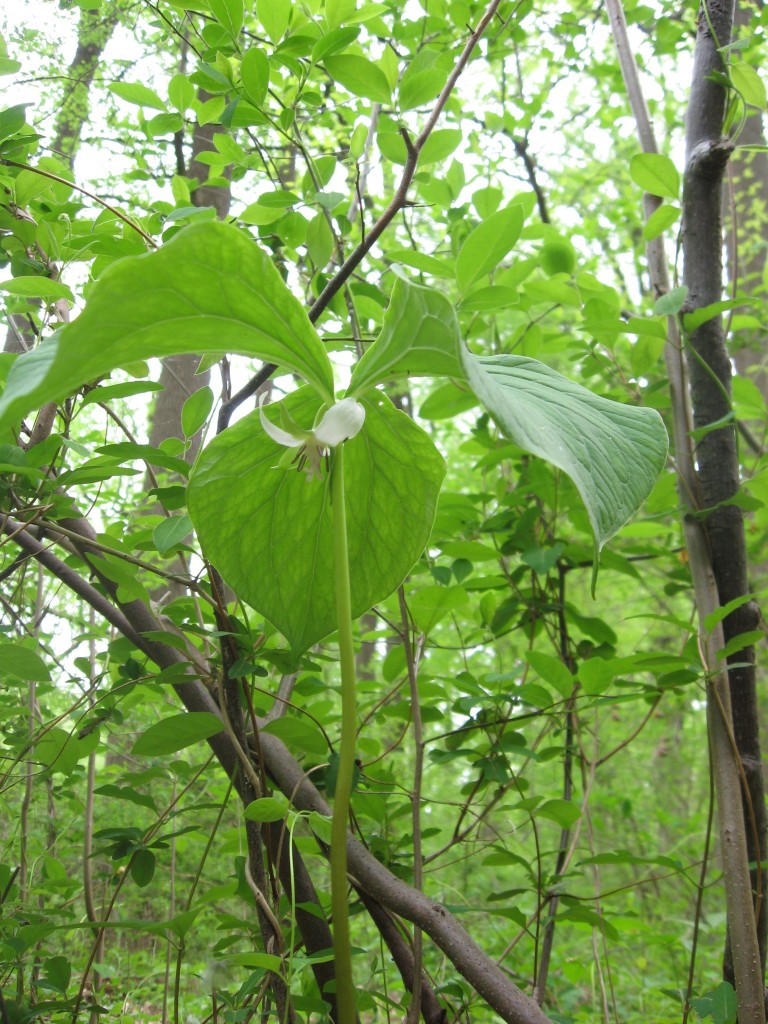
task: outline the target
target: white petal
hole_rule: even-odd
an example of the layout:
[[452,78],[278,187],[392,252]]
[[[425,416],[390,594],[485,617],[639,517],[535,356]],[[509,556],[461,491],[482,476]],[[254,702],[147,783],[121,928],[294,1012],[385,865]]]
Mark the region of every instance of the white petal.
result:
[[334,447],[340,443],[355,436],[362,428],[365,418],[365,411],[363,406],[353,398],[349,397],[335,404],[327,410],[318,426],[314,431],[314,435],[318,443],[330,447]]
[[259,400],[259,412],[261,424],[266,433],[275,441],[283,446],[292,447],[300,447],[304,442],[307,435],[298,437],[278,427],[269,420],[263,409],[263,405],[267,395],[262,394]]

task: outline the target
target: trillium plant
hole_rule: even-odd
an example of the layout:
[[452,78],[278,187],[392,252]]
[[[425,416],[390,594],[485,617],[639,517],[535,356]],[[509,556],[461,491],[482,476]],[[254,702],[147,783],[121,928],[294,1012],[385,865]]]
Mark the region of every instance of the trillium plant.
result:
[[[427,547],[446,464],[427,433],[389,401],[385,389],[392,383],[421,377],[444,378],[484,407],[514,444],[551,462],[570,477],[582,498],[594,534],[595,566],[602,546],[635,513],[653,486],[667,453],[666,433],[657,412],[600,398],[536,360],[508,354],[490,355],[470,351],[461,337],[454,305],[445,294],[396,277],[380,334],[354,368],[346,396],[337,402],[332,365],[321,338],[266,253],[248,234],[223,223],[203,222],[184,229],[159,251],[123,259],[107,268],[93,285],[84,312],[36,349],[19,357],[11,368],[0,404],[0,441],[13,441],[19,417],[137,360],[192,351],[208,357],[235,353],[272,363],[305,383],[279,402],[260,407],[215,437],[200,454],[187,485],[188,512],[205,555],[239,596],[285,636],[294,667],[311,647],[335,632],[338,639],[343,714],[332,828],[331,861],[336,990],[340,1022],[350,1024],[356,1018],[347,912],[346,837],[355,755],[356,711],[353,621],[396,590]],[[457,260],[457,279],[462,295],[493,270],[486,239],[469,235]],[[503,210],[505,230],[522,230],[522,210]]]

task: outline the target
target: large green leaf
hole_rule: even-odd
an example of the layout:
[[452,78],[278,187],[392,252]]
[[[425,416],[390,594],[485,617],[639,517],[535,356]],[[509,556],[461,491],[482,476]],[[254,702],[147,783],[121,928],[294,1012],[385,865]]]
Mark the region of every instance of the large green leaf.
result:
[[245,234],[231,226],[213,221],[188,227],[157,252],[126,258],[108,267],[94,285],[83,314],[35,350],[19,358],[9,374],[6,389],[0,401],[0,427],[48,401],[58,401],[82,385],[136,360],[182,353],[238,353],[278,363],[281,368],[298,373],[328,401],[333,395],[332,367],[326,353],[300,302],[292,295],[267,254]]
[[[308,480],[305,474],[281,463],[285,451],[265,434],[257,414],[251,414],[217,437],[203,452],[188,483],[188,507],[204,551],[239,595],[276,626],[287,637],[295,658],[336,628],[329,480]],[[378,393],[365,399],[366,419],[362,432],[346,443],[344,458],[353,615],[361,615],[396,589],[421,554],[429,536],[439,489],[445,470],[444,461],[425,432]],[[318,397],[305,387],[283,401],[292,416],[300,425],[311,428],[319,407]]]
[[667,435],[660,416],[654,410],[625,405],[598,396],[534,359],[514,356],[477,357],[465,351],[464,364],[469,384],[509,437],[522,448],[549,461],[569,475],[577,487],[587,509],[598,550],[630,519],[650,492],[667,456]]
[[385,315],[380,336],[364,355],[353,371],[349,390],[358,395],[378,383],[404,377],[444,375],[459,378],[465,377],[461,362],[462,343],[458,321],[453,307],[444,294],[434,289],[411,284],[402,278],[397,278]]

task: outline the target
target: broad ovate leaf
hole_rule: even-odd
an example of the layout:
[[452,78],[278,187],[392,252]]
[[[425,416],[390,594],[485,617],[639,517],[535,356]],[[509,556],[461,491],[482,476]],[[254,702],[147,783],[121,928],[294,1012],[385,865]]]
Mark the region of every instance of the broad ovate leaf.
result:
[[[336,629],[332,520],[329,478],[310,480],[284,459],[284,451],[262,428],[257,412],[244,418],[212,441],[199,458],[188,485],[188,507],[203,549],[238,595],[275,625],[288,640],[295,659]],[[395,590],[420,556],[428,540],[445,466],[441,456],[426,433],[378,393],[363,400],[366,414],[363,430],[344,445],[344,469],[353,615],[359,616]],[[321,403],[316,395],[305,387],[284,400],[291,418],[310,431]]]
[[398,276],[384,318],[380,337],[368,349],[353,371],[350,390],[359,395],[379,383],[403,377],[432,376],[442,375],[458,378],[465,377],[460,357],[463,348],[458,321],[453,307],[444,294],[434,289],[417,286]]
[[557,466],[573,480],[586,507],[593,530],[596,548],[600,549],[629,520],[649,494],[665,462],[668,441],[666,431],[658,413],[651,409],[626,405],[596,395],[534,359],[516,356],[477,357],[465,351],[464,365],[470,386],[504,431],[517,445]]
[[267,254],[244,233],[224,223],[208,222],[187,227],[159,251],[125,258],[108,267],[94,285],[82,314],[35,350],[20,357],[12,367],[0,403],[0,427],[46,402],[59,400],[86,383],[103,376],[122,365],[142,359],[185,353],[237,353],[269,361],[304,378],[327,401],[333,397],[333,375],[330,361],[299,300],[293,296]]

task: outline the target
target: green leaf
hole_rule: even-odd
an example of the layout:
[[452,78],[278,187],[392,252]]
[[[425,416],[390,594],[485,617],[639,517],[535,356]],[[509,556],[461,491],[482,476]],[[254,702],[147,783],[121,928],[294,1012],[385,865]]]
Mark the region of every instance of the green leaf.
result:
[[464,297],[461,302],[460,307],[463,312],[470,312],[474,311],[489,312],[519,304],[520,297],[516,289],[503,286],[489,286],[475,291]]
[[214,395],[212,389],[206,385],[194,392],[185,400],[181,414],[181,424],[185,437],[193,437],[206,421],[211,411],[214,401]]
[[160,383],[144,380],[139,380],[95,388],[87,392],[82,401],[82,406],[95,403],[106,403],[116,399],[165,390]]
[[766,87],[759,74],[752,66],[744,62],[735,62],[730,65],[728,71],[731,83],[741,96],[745,104],[764,110],[766,106]]
[[307,251],[317,270],[325,267],[332,257],[335,245],[333,234],[327,221],[325,214],[318,212],[307,227]]
[[422,404],[419,410],[419,416],[423,419],[437,420],[453,418],[459,414],[477,406],[478,402],[477,396],[465,386],[460,387],[452,381],[434,390]]
[[651,491],[666,459],[667,435],[660,417],[655,410],[624,405],[598,396],[535,360],[514,356],[477,357],[465,352],[464,364],[470,386],[509,437],[520,447],[554,464],[572,478],[588,511],[597,551],[631,518]]
[[130,868],[131,876],[136,884],[141,888],[146,887],[151,882],[155,872],[156,862],[156,857],[149,849],[141,848],[134,853],[130,863]]
[[61,282],[42,276],[25,276],[16,278],[0,283],[0,290],[16,296],[32,298],[40,298],[54,300],[63,299],[75,301],[70,288]]
[[193,105],[196,93],[195,88],[187,75],[181,74],[176,74],[171,79],[168,85],[168,94],[171,105],[182,114]]
[[26,103],[17,105],[0,111],[0,142],[16,134],[24,125],[26,121],[25,113],[26,109],[30,104]]
[[680,208],[676,206],[662,205],[648,218],[643,229],[642,236],[645,241],[650,241],[658,237],[680,218],[681,214]]
[[245,819],[261,822],[272,822],[284,820],[288,812],[288,804],[285,798],[269,797],[263,797],[249,803],[244,811]]
[[524,220],[523,209],[520,204],[514,204],[494,213],[474,229],[466,239],[460,250],[457,260],[456,273],[459,289],[464,292],[476,281],[494,269],[516,244],[521,234]]
[[572,695],[574,684],[574,678],[568,668],[557,658],[543,652],[533,650],[526,653],[526,659],[539,677],[549,684],[565,699]]
[[153,531],[153,542],[160,555],[165,555],[178,545],[183,544],[192,531],[192,524],[189,516],[184,514],[179,516],[172,516],[162,521]]
[[128,103],[144,107],[148,107],[165,112],[167,108],[164,102],[157,93],[148,87],[140,83],[115,82],[107,86],[111,92]]
[[[278,466],[283,450],[264,433],[257,414],[251,414],[214,439],[200,456],[188,488],[189,511],[204,550],[239,596],[266,617],[287,637],[295,658],[334,630],[336,622],[329,481],[308,480],[305,474]],[[365,400],[366,420],[362,432],[345,444],[345,472],[353,615],[359,616],[395,590],[421,554],[429,535],[445,464],[426,433],[382,396],[376,395]],[[320,406],[318,398],[305,388],[283,400],[286,408],[299,425],[310,429]]]
[[216,20],[221,24],[234,39],[238,36],[243,23],[244,13],[244,7],[243,0],[208,0],[211,12]]
[[291,13],[291,0],[257,0],[256,7],[257,16],[264,27],[272,43],[278,43],[287,30]]
[[167,717],[151,726],[135,741],[131,753],[137,756],[161,756],[173,753],[202,741],[224,730],[225,726],[221,719],[209,712],[186,712]]
[[644,153],[633,156],[630,165],[630,174],[633,181],[647,192],[657,196],[678,199],[680,191],[680,176],[672,160],[665,155],[652,153]]
[[356,9],[356,0],[326,0],[325,5],[325,16],[328,27],[332,30],[344,24],[350,20],[354,14]]
[[[314,64],[319,63],[325,58],[341,52],[357,39],[360,29],[352,27],[334,28],[317,40],[312,49],[311,59]],[[361,126],[363,132],[367,134],[365,127]]]
[[4,673],[22,681],[32,681],[43,682],[50,680],[50,672],[41,657],[35,652],[18,644],[1,644],[0,649],[0,665]]
[[438,622],[447,616],[466,607],[468,603],[468,594],[461,586],[427,586],[408,596],[408,606],[417,628],[423,634],[428,634]]
[[137,257],[128,257],[109,266],[94,285],[84,312],[36,349],[16,359],[0,401],[0,426],[44,403],[59,400],[87,382],[137,360],[186,352],[238,353],[277,363],[282,369],[300,374],[328,401],[334,392],[331,363],[300,302],[291,294],[269,257],[248,237],[231,226],[213,221],[184,228],[162,250]]
[[45,973],[42,985],[41,987],[51,989],[65,995],[71,978],[72,969],[69,960],[63,956],[55,956],[45,961],[44,967]]
[[732,985],[727,982],[721,982],[711,994],[712,998],[712,1004],[711,1013],[715,1024],[736,1024],[738,1008],[736,993]]
[[386,77],[381,69],[375,64],[362,56],[348,55],[328,57],[324,63],[329,74],[351,94],[388,105],[391,99],[391,90]]
[[553,799],[547,801],[536,808],[535,814],[537,818],[544,817],[557,823],[564,829],[570,828],[579,818],[581,813],[579,808],[574,804],[568,801],[561,799]]
[[250,47],[243,56],[240,69],[241,81],[247,96],[256,107],[262,107],[265,101],[269,84],[270,68],[268,59],[263,50],[257,47]]
[[672,289],[668,292],[660,297],[654,304],[654,312],[659,315],[673,316],[680,312],[682,308],[688,293],[688,287],[683,285]]
[[397,248],[387,251],[385,258],[389,261],[411,267],[429,274],[435,277],[450,279],[454,279],[453,261],[448,262],[418,250]]
[[383,321],[381,334],[375,343],[369,347],[354,369],[350,384],[350,392],[359,395],[379,383],[405,377],[443,375],[461,378],[465,377],[461,360],[462,344],[458,322],[453,307],[444,294],[436,290],[412,284],[398,276]]
[[434,49],[422,49],[409,64],[400,81],[398,89],[399,107],[402,112],[416,108],[436,98],[444,85],[451,66],[450,58]]

